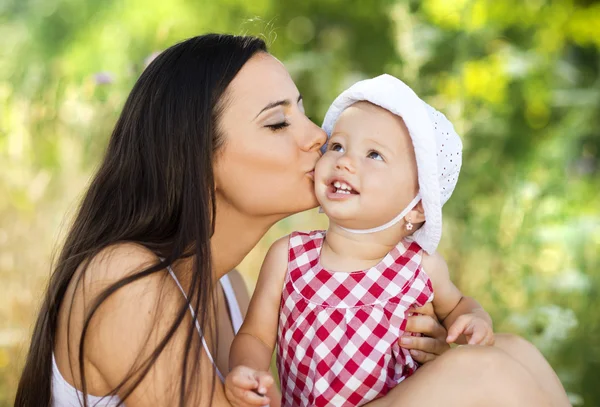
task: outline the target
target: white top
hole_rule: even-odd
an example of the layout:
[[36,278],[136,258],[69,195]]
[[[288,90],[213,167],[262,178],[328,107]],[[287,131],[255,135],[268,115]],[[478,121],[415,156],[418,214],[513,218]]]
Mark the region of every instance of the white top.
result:
[[[53,352],[52,359],[53,366],[52,377],[52,407],[79,407],[82,405],[83,393],[75,388],[65,380],[59,370]],[[231,317],[234,333],[237,333],[243,321],[243,317],[234,291],[228,275],[224,275],[219,281],[223,289]],[[88,395],[87,399],[89,406],[102,407],[116,407],[120,400],[115,396],[110,398]],[[193,310],[190,305],[190,311],[195,321],[197,329],[202,340],[203,346],[220,379],[223,381],[224,377],[217,367],[209,350]],[[170,267],[168,267],[168,271],[180,289],[183,295],[187,298],[184,290]]]

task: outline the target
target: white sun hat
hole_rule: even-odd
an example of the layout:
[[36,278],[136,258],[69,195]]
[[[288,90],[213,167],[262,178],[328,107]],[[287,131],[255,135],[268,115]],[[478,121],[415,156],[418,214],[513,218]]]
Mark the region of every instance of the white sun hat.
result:
[[456,185],[462,162],[462,142],[450,121],[442,114],[420,99],[412,89],[400,80],[387,74],[358,82],[338,96],[328,110],[322,127],[330,138],[336,122],[343,111],[356,102],[367,101],[383,108],[401,117],[409,132],[414,147],[418,173],[419,193],[411,203],[395,218],[384,225],[375,228],[363,230],[344,229],[354,233],[374,233],[388,228],[399,222],[421,199],[426,220],[423,226],[409,238],[415,241],[427,252],[431,254],[435,251],[440,241],[442,230],[442,207],[450,197]]

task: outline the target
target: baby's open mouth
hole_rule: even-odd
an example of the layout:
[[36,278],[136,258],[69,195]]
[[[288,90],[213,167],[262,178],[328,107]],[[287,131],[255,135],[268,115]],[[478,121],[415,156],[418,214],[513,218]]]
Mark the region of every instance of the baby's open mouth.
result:
[[337,180],[331,183],[332,192],[338,194],[348,194],[346,195],[355,194],[359,194],[359,192],[355,190],[352,186],[343,181],[337,181]]

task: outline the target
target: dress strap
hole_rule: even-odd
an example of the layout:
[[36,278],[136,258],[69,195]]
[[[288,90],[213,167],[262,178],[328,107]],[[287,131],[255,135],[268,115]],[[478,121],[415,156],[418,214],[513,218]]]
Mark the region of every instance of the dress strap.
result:
[[189,308],[195,323],[197,329],[201,338],[204,349],[215,369],[219,378],[220,378],[223,383],[225,379],[224,377],[218,368],[209,349],[203,334],[195,312],[189,301],[188,297],[172,269],[169,265],[167,269],[169,273],[176,283],[188,303]]
[[238,302],[229,276],[226,274],[220,278],[220,282],[224,292],[228,306],[231,317],[234,333],[237,334],[243,322],[243,316]]

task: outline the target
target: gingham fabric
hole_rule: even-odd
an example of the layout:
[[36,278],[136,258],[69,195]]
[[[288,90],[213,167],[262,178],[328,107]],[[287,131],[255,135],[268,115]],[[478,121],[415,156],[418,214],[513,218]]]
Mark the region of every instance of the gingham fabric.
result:
[[409,308],[422,306],[433,299],[432,283],[421,267],[422,250],[417,243],[402,242],[377,265],[367,270],[352,272],[332,272],[321,267],[319,259],[325,231],[314,231],[309,233],[295,232],[289,238],[288,269],[283,289],[279,322],[277,359],[282,393],[282,406],[360,406],[385,394],[417,369],[417,364],[406,350],[398,346],[398,340],[404,331]]

